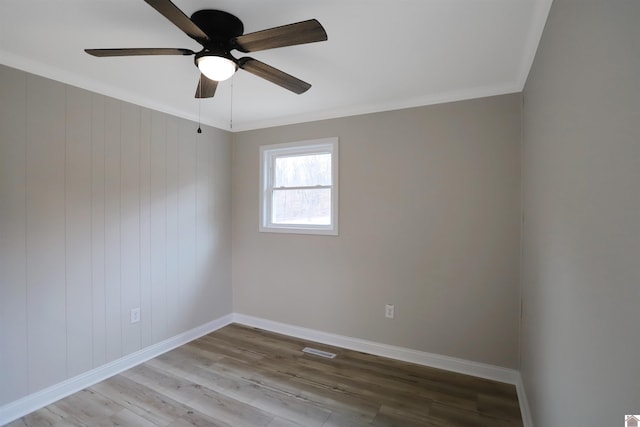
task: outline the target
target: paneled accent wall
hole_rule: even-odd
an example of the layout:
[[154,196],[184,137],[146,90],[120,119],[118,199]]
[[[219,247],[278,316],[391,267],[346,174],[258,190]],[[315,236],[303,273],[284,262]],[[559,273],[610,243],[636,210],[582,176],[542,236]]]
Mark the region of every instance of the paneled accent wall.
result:
[[[231,312],[231,254],[230,133],[207,127],[198,135],[194,123],[2,66],[0,68],[0,405],[119,358]],[[141,322],[130,324],[130,309],[141,307]]]

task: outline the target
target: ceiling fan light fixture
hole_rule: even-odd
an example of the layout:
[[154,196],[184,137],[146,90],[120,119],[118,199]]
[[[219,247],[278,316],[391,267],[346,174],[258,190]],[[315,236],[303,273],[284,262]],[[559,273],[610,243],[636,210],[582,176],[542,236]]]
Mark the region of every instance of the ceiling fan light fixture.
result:
[[86,53],[96,57],[156,55],[171,55],[190,56],[195,55],[194,62],[200,73],[195,98],[210,98],[214,96],[218,83],[230,78],[240,68],[247,72],[297,94],[303,93],[310,88],[310,84],[260,61],[250,57],[235,58],[230,52],[236,50],[244,53],[324,41],[328,40],[326,32],[316,18],[245,34],[242,21],[230,13],[213,9],[205,9],[194,12],[190,18],[170,0],[145,0],[146,3],[166,18],[186,35],[202,46],[202,51],[196,52],[189,49],[161,48],[131,48],[85,49]]
[[237,65],[233,60],[217,55],[204,55],[196,58],[196,63],[201,73],[211,80],[218,81],[218,82],[226,80],[232,76],[237,71]]

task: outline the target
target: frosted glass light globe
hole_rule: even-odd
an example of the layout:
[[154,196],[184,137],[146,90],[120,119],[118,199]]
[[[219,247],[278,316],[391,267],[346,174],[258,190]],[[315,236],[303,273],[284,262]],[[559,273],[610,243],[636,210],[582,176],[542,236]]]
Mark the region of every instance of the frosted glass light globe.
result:
[[235,72],[237,68],[236,64],[232,60],[219,56],[210,55],[206,56],[203,56],[197,59],[197,66],[204,75],[211,80],[218,81],[223,81],[231,77]]

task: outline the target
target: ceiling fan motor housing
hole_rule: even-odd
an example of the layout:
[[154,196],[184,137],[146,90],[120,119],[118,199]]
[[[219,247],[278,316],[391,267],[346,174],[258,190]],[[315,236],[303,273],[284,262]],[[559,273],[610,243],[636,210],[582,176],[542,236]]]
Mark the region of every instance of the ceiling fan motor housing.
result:
[[196,53],[194,60],[195,65],[198,66],[200,59],[207,56],[215,56],[225,58],[233,62],[237,71],[238,65],[237,60],[230,54],[231,48],[229,41],[233,38],[243,34],[244,28],[242,21],[232,14],[218,10],[206,10],[195,11],[191,16],[191,20],[209,36],[209,40],[202,40],[203,48],[200,52]]
[[[211,39],[211,42],[220,42],[227,44],[229,40],[244,33],[244,27],[242,21],[232,14],[218,10],[210,10],[207,9],[194,12],[191,16],[191,20]],[[206,42],[203,44],[206,46]]]

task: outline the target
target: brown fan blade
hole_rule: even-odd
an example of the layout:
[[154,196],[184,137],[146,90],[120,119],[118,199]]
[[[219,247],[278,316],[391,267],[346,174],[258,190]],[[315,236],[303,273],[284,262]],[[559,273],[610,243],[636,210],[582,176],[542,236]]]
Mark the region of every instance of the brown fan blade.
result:
[[174,4],[168,0],[143,0],[148,4],[155,9],[190,37],[202,44],[210,39],[187,15],[186,15]]
[[195,98],[210,98],[214,96],[217,88],[218,82],[207,78],[207,77],[201,74],[195,96]]
[[321,24],[315,19],[309,20],[277,27],[243,35],[237,37],[231,40],[233,48],[245,52],[253,52],[268,49],[323,41],[327,40],[327,35]]
[[195,54],[194,52],[188,49],[158,48],[124,48],[122,49],[85,49],[85,52],[91,55],[98,57],[132,56],[151,55],[182,55],[186,56]]
[[293,92],[299,94],[306,92],[311,86],[311,85],[286,73],[253,58],[248,57],[244,57],[238,60],[239,67],[257,76],[269,81]]

